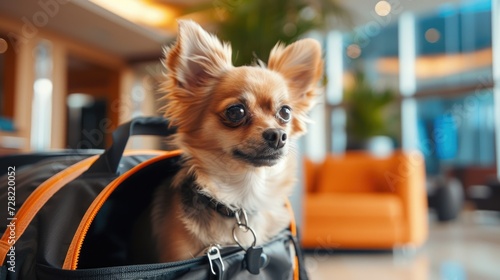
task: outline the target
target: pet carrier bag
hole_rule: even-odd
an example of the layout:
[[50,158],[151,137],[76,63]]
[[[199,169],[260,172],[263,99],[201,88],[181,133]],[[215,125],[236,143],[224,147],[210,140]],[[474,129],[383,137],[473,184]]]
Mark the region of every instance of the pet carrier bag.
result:
[[130,135],[150,135],[165,136],[175,133],[175,129],[169,128],[167,120],[160,118],[138,118],[121,126],[112,134],[113,144],[102,154],[92,151],[83,153],[69,152],[7,156],[0,159],[1,174],[0,181],[0,230],[3,234],[0,241],[0,279],[94,279],[98,280],[111,279],[306,279],[300,249],[296,240],[296,230],[293,224],[262,247],[262,252],[255,256],[237,246],[214,248],[204,256],[178,262],[151,264],[131,264],[127,259],[129,241],[133,225],[152,198],[155,187],[179,170],[180,151],[124,151]]

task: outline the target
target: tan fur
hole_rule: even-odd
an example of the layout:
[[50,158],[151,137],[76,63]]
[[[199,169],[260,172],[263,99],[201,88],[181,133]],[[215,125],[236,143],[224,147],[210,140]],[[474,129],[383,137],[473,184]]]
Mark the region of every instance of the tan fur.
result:
[[[206,246],[213,244],[235,244],[232,235],[235,219],[225,218],[209,208],[204,214],[208,221],[200,222],[186,214],[179,199],[179,186],[186,176],[194,174],[198,185],[203,187],[203,192],[228,206],[245,209],[249,214],[249,224],[256,232],[258,245],[265,242],[289,225],[290,218],[284,204],[295,182],[296,162],[292,140],[305,132],[306,113],[312,107],[316,85],[322,73],[321,49],[318,43],[310,39],[301,40],[286,47],[278,44],[271,53],[268,67],[234,67],[231,63],[231,48],[193,22],[189,21],[179,21],[179,36],[176,44],[165,51],[167,74],[165,86],[167,104],[164,114],[178,130],[172,142],[184,151],[185,163],[182,169],[174,178],[171,189],[166,187],[159,190],[153,203],[153,231],[157,240],[160,262],[187,259],[199,254]],[[234,155],[235,149],[256,158],[264,143],[263,132],[270,128],[279,128],[286,132],[288,137],[279,160],[263,166],[252,164]],[[238,103],[244,103],[250,120],[242,126],[229,127],[223,123],[227,107]],[[277,118],[277,113],[284,104],[292,109],[292,120],[285,124]],[[247,247],[252,241],[251,235],[245,234],[239,237]]]

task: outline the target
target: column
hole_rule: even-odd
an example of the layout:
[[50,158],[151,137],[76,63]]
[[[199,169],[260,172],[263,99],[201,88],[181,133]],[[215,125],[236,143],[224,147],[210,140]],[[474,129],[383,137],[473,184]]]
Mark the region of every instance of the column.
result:
[[416,34],[415,29],[415,16],[410,12],[404,12],[399,19],[398,43],[399,53],[399,74],[400,76],[399,89],[403,99],[401,104],[402,146],[402,150],[414,150],[418,148],[417,106],[416,101],[413,96],[416,91],[416,72],[415,68],[416,58],[416,45],[415,38]]

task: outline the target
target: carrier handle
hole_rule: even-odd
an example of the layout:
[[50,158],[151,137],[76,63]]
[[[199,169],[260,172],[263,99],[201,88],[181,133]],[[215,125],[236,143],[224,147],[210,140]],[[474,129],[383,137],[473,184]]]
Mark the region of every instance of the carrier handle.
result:
[[109,173],[113,174],[117,173],[119,163],[121,159],[130,136],[138,135],[167,136],[174,134],[176,131],[176,127],[170,127],[168,120],[162,117],[136,117],[130,121],[119,126],[112,134],[112,143],[110,147],[104,151],[96,161],[89,168],[86,172],[86,174],[93,173]]

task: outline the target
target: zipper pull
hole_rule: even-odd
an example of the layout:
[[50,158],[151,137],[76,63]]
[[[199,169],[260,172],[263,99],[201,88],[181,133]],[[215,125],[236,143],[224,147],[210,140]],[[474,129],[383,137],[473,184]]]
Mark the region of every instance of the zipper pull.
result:
[[223,272],[225,270],[224,265],[220,252],[220,245],[214,244],[216,245],[211,245],[207,250],[207,257],[208,257],[211,270],[211,271],[213,275],[217,275],[213,267],[213,261],[218,260],[220,261],[222,269]]

